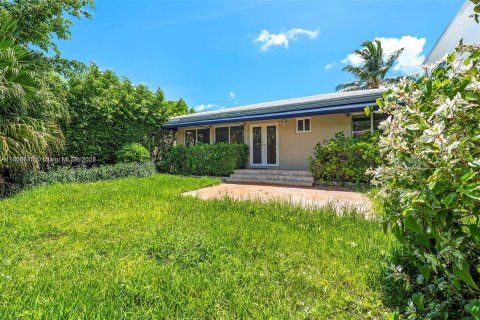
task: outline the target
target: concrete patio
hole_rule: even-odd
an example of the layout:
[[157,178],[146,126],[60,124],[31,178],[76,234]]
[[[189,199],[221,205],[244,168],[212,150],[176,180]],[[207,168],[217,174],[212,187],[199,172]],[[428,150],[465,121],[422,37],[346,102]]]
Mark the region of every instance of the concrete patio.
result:
[[335,190],[318,187],[303,188],[299,187],[291,187],[267,185],[241,184],[236,184],[225,183],[218,185],[187,192],[182,195],[193,196],[206,200],[227,197],[238,200],[252,200],[269,201],[276,200],[285,201],[296,205],[300,205],[307,208],[312,208],[319,207],[330,204],[337,208],[348,207],[354,207],[364,213],[371,213],[371,204],[368,198],[362,194],[357,192]]

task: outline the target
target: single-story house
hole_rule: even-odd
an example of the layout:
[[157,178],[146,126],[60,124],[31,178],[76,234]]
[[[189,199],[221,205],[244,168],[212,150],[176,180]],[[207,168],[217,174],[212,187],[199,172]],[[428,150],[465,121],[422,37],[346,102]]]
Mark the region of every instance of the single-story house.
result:
[[246,143],[249,147],[248,168],[263,168],[295,170],[304,170],[308,168],[308,159],[312,155],[314,147],[317,143],[334,137],[335,133],[342,132],[347,136],[354,136],[376,129],[379,123],[386,116],[376,113],[366,116],[364,108],[368,106],[376,108],[376,99],[382,96],[385,89],[374,89],[368,90],[325,94],[261,103],[206,112],[197,113],[171,118],[162,128],[176,130],[176,144],[188,145],[199,143]]

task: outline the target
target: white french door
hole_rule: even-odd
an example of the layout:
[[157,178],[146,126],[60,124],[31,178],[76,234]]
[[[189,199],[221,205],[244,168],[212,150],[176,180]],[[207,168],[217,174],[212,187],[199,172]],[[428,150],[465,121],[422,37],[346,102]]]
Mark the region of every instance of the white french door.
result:
[[259,124],[250,126],[250,166],[279,166],[279,155],[278,140],[279,142],[278,128],[278,124]]

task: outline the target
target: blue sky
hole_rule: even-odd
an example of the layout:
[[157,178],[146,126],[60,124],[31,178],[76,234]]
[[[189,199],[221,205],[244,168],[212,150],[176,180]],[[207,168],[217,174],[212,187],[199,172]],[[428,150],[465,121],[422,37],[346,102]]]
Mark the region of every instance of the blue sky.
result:
[[350,75],[340,71],[345,62],[356,63],[348,54],[366,40],[381,38],[387,49],[392,50],[400,46],[406,47],[402,61],[391,74],[396,75],[414,72],[417,68],[414,64],[427,54],[462,4],[463,0],[437,1],[308,1],[219,2],[183,1],[169,2],[149,0],[131,1],[97,0],[93,20],[74,21],[72,41],[59,43],[64,57],[98,64],[103,69],[111,69],[137,83],[147,84],[153,89],[161,87],[169,99],[184,98],[190,106],[196,107],[198,111],[324,93],[333,92],[338,83],[353,80]]

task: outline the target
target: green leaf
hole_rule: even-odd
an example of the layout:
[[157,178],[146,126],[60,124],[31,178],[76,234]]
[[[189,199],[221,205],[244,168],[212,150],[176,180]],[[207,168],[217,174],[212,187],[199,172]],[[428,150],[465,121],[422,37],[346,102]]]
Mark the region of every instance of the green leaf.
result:
[[472,224],[468,226],[472,237],[478,242],[480,242],[480,226],[477,224]]
[[394,313],[389,314],[386,319],[387,320],[400,320],[400,317],[398,312],[392,312]]
[[407,228],[413,232],[421,232],[422,230],[418,223],[417,222],[414,217],[409,214],[405,217],[404,222],[404,224]]
[[416,306],[421,310],[424,310],[424,297],[422,293],[417,292],[412,295],[411,299]]
[[467,306],[466,307],[467,311],[468,310],[475,320],[479,320],[480,318],[480,300],[476,299],[477,300],[471,300]]
[[455,192],[451,192],[444,198],[443,203],[445,204],[446,208],[448,208],[452,202],[456,199],[457,195],[457,193]]
[[471,275],[469,270],[470,266],[466,260],[463,260],[460,268],[455,263],[453,266],[453,272],[464,282],[470,287],[478,290],[479,289],[477,285],[474,281]]

